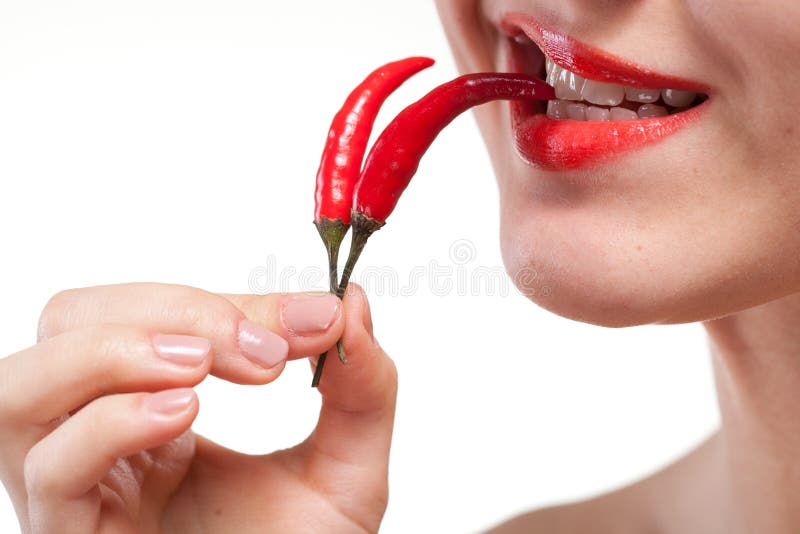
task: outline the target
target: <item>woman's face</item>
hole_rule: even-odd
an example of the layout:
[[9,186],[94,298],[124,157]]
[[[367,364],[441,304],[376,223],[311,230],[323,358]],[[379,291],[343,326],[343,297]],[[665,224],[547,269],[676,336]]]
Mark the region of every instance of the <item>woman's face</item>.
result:
[[[548,119],[534,106],[486,105],[476,113],[498,176],[502,214],[502,250],[507,268],[529,298],[556,313],[579,320],[613,326],[660,322],[681,322],[713,318],[800,290],[800,104],[794,103],[800,84],[800,1],[768,0],[759,2],[588,0],[438,0],[438,7],[461,71],[516,70],[545,77],[541,49],[569,71],[553,75],[560,80],[562,101],[550,107],[552,116],[596,119],[579,122]],[[699,93],[698,97],[680,92],[660,93],[656,90],[679,89]],[[633,112],[647,117],[648,113],[667,117],[631,119]],[[600,80],[629,88],[598,85]],[[604,122],[608,116],[628,122]]]

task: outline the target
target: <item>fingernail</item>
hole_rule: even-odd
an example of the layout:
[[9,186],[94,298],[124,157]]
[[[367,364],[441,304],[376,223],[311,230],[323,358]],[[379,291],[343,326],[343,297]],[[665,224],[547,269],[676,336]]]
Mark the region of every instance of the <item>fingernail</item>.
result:
[[307,295],[292,297],[284,303],[281,309],[282,320],[289,331],[298,335],[306,335],[323,332],[331,326],[339,314],[340,302],[339,298],[331,294],[321,294],[319,295]]
[[185,411],[193,401],[194,397],[194,393],[192,389],[188,388],[183,389],[169,390],[151,394],[145,398],[144,403],[146,410],[163,415],[176,415]]
[[183,365],[196,366],[202,363],[209,354],[211,347],[209,340],[200,337],[183,335],[176,335],[158,334],[153,337],[153,344],[155,352],[162,358],[171,362]]
[[248,358],[263,367],[270,368],[285,360],[288,354],[288,344],[286,340],[274,333],[248,320],[241,320],[239,327],[239,344],[241,352]]

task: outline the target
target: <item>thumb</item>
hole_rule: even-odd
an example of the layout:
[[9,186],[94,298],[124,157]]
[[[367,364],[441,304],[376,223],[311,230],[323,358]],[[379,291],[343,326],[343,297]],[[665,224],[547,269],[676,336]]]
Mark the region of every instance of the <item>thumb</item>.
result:
[[[328,410],[343,411],[351,413],[379,412],[394,408],[397,386],[397,373],[393,362],[381,348],[373,336],[373,330],[369,304],[362,288],[356,284],[349,284],[344,300],[345,318],[345,327],[342,340],[348,360],[346,365],[341,365],[333,348],[328,358],[319,388],[323,401],[323,415]],[[311,362],[314,369],[317,363],[316,359]]]
[[[397,390],[397,372],[394,363],[373,338],[370,310],[363,288],[351,283],[344,298],[345,328],[342,340],[349,361],[345,366],[339,362],[335,347],[331,349],[319,387],[323,399],[317,426],[307,442],[311,447],[311,453],[319,456],[314,463],[338,477],[343,475],[342,464],[348,464],[363,478],[354,486],[369,491],[383,490],[387,483],[389,453],[394,421]],[[330,481],[340,492],[342,479]],[[316,367],[316,361],[312,359],[312,367]],[[330,473],[317,473],[323,477]]]

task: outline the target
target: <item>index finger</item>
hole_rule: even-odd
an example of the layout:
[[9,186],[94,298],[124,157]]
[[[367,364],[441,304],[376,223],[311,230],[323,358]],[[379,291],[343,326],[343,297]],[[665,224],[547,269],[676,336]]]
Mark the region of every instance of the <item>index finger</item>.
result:
[[299,357],[328,349],[342,333],[344,325],[340,303],[335,297],[325,294],[274,294],[231,298],[186,286],[150,283],[134,283],[67,290],[56,295],[47,304],[40,319],[39,338],[45,339],[70,330],[103,324],[121,324],[139,327],[157,333],[191,335],[208,339],[212,344],[213,361],[211,373],[223,379],[242,384],[263,384],[275,379],[284,367],[286,359]]

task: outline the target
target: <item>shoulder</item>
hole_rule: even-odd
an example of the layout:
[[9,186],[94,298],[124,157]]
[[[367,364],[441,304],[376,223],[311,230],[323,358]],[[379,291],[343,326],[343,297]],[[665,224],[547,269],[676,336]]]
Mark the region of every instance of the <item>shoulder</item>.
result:
[[714,435],[684,457],[653,475],[621,489],[584,501],[536,510],[513,518],[490,529],[488,534],[634,534],[671,531],[683,532],[687,524],[695,525],[698,532],[709,532],[711,527],[706,525],[710,510],[719,510],[719,504],[714,497],[719,491],[717,474],[721,457],[718,453],[719,437]]
[[513,518],[489,530],[488,534],[623,534],[645,532],[649,530],[644,512],[630,499],[625,499],[623,495],[613,493],[590,500],[540,509]]

